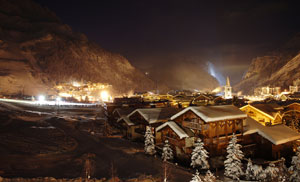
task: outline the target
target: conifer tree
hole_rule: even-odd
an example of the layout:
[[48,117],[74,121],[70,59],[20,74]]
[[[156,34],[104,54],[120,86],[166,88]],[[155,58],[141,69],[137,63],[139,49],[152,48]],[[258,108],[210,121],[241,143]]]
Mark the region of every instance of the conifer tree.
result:
[[247,180],[251,180],[255,179],[253,172],[254,168],[253,170],[253,165],[251,159],[248,159],[247,167],[245,173],[246,178]]
[[215,182],[216,181],[216,177],[212,174],[210,170],[209,169],[206,173],[205,177],[204,178],[204,182]]
[[202,142],[200,138],[198,138],[195,144],[195,147],[192,152],[191,160],[191,164],[190,164],[193,168],[198,167],[200,167],[202,169],[209,169],[209,165],[207,160],[208,158],[208,153],[204,147],[204,143]]
[[279,171],[278,175],[279,175],[278,177],[278,181],[285,182],[287,182],[289,178],[288,176],[288,172],[289,173],[287,168],[285,164],[285,157],[284,159],[282,156],[281,161],[279,164]]
[[165,143],[163,149],[162,157],[163,161],[168,161],[173,160],[173,152],[168,142],[168,140],[165,140]]
[[265,180],[267,176],[265,172],[262,167],[263,166],[257,165],[253,165],[253,172],[254,180],[261,181]]
[[265,170],[265,171],[267,178],[271,180],[272,181],[274,181],[279,175],[279,168],[276,167],[274,163],[270,163],[269,165]]
[[189,182],[203,182],[197,169],[195,174],[193,174],[193,177],[191,181]]
[[149,127],[147,127],[145,135],[145,144],[144,149],[146,154],[153,155],[156,153],[154,142],[154,137],[151,131],[151,128]]
[[291,165],[289,169],[290,173],[291,173],[290,177],[290,181],[293,182],[299,182],[300,180],[300,146],[297,148],[296,155],[292,157],[292,160]]
[[234,133],[232,137],[232,138],[227,147],[227,152],[228,154],[226,158],[228,158],[224,161],[225,169],[225,176],[227,176],[235,180],[239,180],[240,177],[243,173],[242,168],[242,164],[241,160],[244,156],[242,151],[239,149],[241,149],[241,145],[237,143],[237,138]]

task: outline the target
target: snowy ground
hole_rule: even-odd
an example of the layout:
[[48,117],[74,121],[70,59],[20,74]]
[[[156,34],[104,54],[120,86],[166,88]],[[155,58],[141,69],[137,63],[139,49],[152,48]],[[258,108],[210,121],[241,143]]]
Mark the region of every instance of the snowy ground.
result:
[[[83,176],[83,167],[86,160],[86,156],[92,154],[93,168],[93,173],[92,177],[99,178],[110,178],[113,165],[115,173],[119,178],[124,179],[135,178],[141,175],[151,175],[157,177],[162,176],[162,162],[160,158],[146,156],[143,152],[143,145],[119,138],[105,137],[97,135],[91,135],[90,133],[95,132],[101,135],[104,126],[105,118],[100,107],[73,107],[55,109],[36,105],[0,102],[0,176],[7,177],[38,177],[49,176],[57,178],[75,178]],[[190,181],[192,174],[183,168],[171,164],[171,181],[178,182]]]

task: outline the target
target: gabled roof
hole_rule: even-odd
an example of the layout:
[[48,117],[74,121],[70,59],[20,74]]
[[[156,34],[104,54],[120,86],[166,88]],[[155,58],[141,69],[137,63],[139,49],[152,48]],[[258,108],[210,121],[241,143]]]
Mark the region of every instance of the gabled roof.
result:
[[264,114],[268,116],[273,119],[275,119],[277,115],[281,116],[280,113],[281,110],[283,110],[283,107],[277,104],[273,103],[261,103],[257,104],[250,104],[242,107],[241,109],[247,107],[251,107],[256,110],[263,113]]
[[300,106],[300,103],[296,102],[291,102],[293,103],[286,103],[288,104],[284,106],[285,108],[293,105],[297,105]]
[[173,100],[180,101],[190,102],[191,101],[194,99],[194,96],[179,95],[177,95],[173,97]]
[[156,128],[156,132],[157,132],[167,126],[169,126],[179,137],[181,139],[189,137],[187,133],[179,126],[174,122],[172,121],[168,121],[170,122],[166,122],[161,125],[160,126]]
[[193,101],[201,100],[205,99],[206,100],[210,100],[211,98],[203,94],[200,95],[193,99]]
[[193,112],[199,117],[206,122],[211,122],[223,120],[237,119],[240,118],[245,118],[248,116],[243,112],[241,111],[236,107],[232,105],[223,105],[219,106],[204,106],[192,107],[188,107],[181,111],[171,117],[171,120],[173,120],[185,113],[189,111],[191,111]]
[[250,134],[257,133],[264,138],[268,140],[275,145],[278,145],[283,144],[288,142],[293,141],[300,139],[300,134],[288,127],[282,124],[278,125],[268,126],[264,126],[259,123],[253,119],[249,117],[247,117],[246,121],[246,125],[244,128],[244,135],[248,135]]
[[295,92],[295,93],[289,95],[288,97],[292,99],[300,99],[300,93],[299,92]]
[[118,123],[122,120],[129,126],[133,126],[134,124],[134,123],[130,121],[130,120],[127,116],[123,116],[117,120],[117,124]]
[[169,120],[171,116],[180,111],[181,109],[170,107],[166,107],[168,108],[145,108],[137,109],[132,112],[128,115],[128,118],[133,115],[133,114],[138,113],[150,124],[151,124],[164,120]]
[[129,107],[125,107],[123,108],[117,108],[113,111],[113,115],[116,111],[118,114],[118,115],[122,117],[122,116],[126,116],[136,109],[136,108]]

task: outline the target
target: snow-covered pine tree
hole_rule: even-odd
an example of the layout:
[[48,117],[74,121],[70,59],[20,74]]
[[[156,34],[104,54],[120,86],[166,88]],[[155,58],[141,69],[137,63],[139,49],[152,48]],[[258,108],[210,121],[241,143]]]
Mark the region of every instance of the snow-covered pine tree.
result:
[[284,159],[282,156],[281,161],[279,164],[279,174],[278,181],[283,182],[287,182],[289,178],[288,176],[289,176],[288,172],[289,173],[287,168],[285,164],[285,157]]
[[265,171],[263,170],[262,166],[258,165],[253,165],[253,172],[254,180],[261,181],[265,180],[267,176],[266,175]]
[[273,181],[279,176],[279,168],[276,167],[274,163],[270,163],[268,167],[265,169],[265,173],[268,179],[272,179],[270,180]]
[[300,182],[300,146],[297,148],[296,155],[292,157],[292,160],[291,165],[289,169],[290,173],[291,173],[290,177],[290,181],[293,182]]
[[162,157],[163,161],[167,161],[168,159],[168,161],[173,160],[173,152],[168,141],[169,140],[165,140],[165,143],[163,149]]
[[[264,170],[263,170],[262,166],[258,165],[253,165],[251,159],[249,159],[247,164],[247,168],[245,172],[245,176],[247,180],[256,180],[261,181],[266,179],[267,175],[266,171]],[[273,169],[270,168],[269,171],[271,172]]]
[[191,181],[189,182],[203,182],[197,169],[195,174],[193,174],[193,177]]
[[209,169],[206,173],[206,174],[203,180],[205,181],[203,182],[215,182],[216,181],[216,177],[212,174],[210,170]]
[[253,180],[255,178],[253,174],[253,165],[251,159],[248,159],[247,167],[245,173],[246,179],[249,180]]
[[153,155],[156,153],[154,142],[154,137],[153,135],[150,127],[148,127],[146,128],[145,139],[145,144],[144,149],[146,154]]
[[200,138],[199,138],[196,140],[195,147],[192,152],[191,160],[191,164],[190,164],[193,168],[197,167],[201,167],[201,169],[209,169],[209,165],[207,160],[208,158],[208,154],[209,154],[204,147],[204,143],[202,142]]
[[225,176],[227,176],[235,180],[239,180],[239,178],[243,173],[242,168],[242,164],[241,160],[244,156],[242,151],[239,149],[241,149],[241,145],[237,143],[237,138],[235,134],[233,134],[232,138],[227,147],[227,151],[228,155],[225,157],[228,158],[224,161],[225,169]]

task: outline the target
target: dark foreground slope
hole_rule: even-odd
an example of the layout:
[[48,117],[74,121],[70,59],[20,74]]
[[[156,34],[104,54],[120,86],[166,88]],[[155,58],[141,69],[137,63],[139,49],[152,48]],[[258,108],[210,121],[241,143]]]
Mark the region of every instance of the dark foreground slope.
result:
[[[73,109],[71,108],[61,109],[55,113],[50,109],[46,109],[42,107],[38,107],[33,111],[42,111],[41,115],[36,113],[27,111],[35,108],[20,106],[8,106],[0,103],[0,170],[0,176],[9,178],[18,177],[30,178],[37,177],[73,178],[84,177],[87,161],[89,161],[92,178],[110,178],[112,169],[121,180],[139,177],[141,175],[150,175],[157,178],[161,177],[163,170],[163,161],[158,157],[146,156],[143,151],[143,144],[134,143],[124,139],[104,137],[103,132],[105,127],[104,122],[104,117],[100,114],[102,109],[96,108]],[[191,174],[185,170],[174,165],[170,165],[171,181],[178,182],[189,181],[191,178]]]

